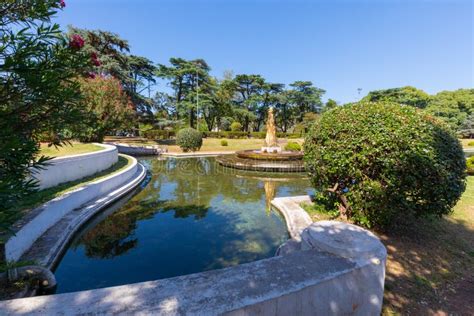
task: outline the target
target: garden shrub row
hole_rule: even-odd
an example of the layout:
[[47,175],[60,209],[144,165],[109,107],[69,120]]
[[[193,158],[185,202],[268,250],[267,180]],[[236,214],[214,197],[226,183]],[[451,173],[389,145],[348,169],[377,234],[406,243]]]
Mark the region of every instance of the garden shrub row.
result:
[[[233,131],[222,131],[218,132],[214,131],[204,131],[201,135],[205,138],[217,138],[240,139],[252,138],[261,139],[265,139],[266,135],[266,132],[255,132]],[[143,132],[143,136],[148,139],[152,140],[159,139],[168,139],[176,137],[176,132],[167,130],[159,130],[152,129]],[[289,138],[293,139],[303,137],[299,134],[294,134],[281,132],[277,132],[277,138]]]

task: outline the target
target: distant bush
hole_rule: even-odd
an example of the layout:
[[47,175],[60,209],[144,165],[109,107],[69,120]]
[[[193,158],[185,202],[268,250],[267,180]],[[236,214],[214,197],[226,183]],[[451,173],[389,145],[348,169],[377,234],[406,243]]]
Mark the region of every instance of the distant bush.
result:
[[185,128],[177,132],[176,141],[177,145],[185,152],[192,151],[197,151],[201,148],[202,144],[202,133],[192,128]]
[[233,133],[234,132],[242,131],[242,125],[238,122],[233,122],[232,124],[231,122],[230,129]]
[[469,157],[466,162],[467,172],[467,174],[472,175],[474,175],[474,156],[470,157]]
[[299,143],[295,142],[288,142],[285,147],[284,149],[288,151],[300,151],[302,150],[302,146]]
[[[368,226],[387,226],[397,223],[405,223],[416,217],[448,214],[465,189],[465,175],[466,163],[461,145],[457,138],[445,124],[423,112],[412,107],[382,102],[373,103],[363,102],[336,108],[323,114],[318,124],[314,124],[306,135],[304,147],[306,169],[310,174],[316,192],[330,200],[336,210],[339,202],[344,203],[342,197],[347,201],[347,216],[352,218],[357,223]],[[337,185],[334,193],[327,191]]]
[[228,146],[228,141],[224,139],[225,140],[221,140],[220,144],[221,142],[221,146]]
[[474,146],[474,141],[471,141],[470,143],[469,141],[467,145],[470,146]]

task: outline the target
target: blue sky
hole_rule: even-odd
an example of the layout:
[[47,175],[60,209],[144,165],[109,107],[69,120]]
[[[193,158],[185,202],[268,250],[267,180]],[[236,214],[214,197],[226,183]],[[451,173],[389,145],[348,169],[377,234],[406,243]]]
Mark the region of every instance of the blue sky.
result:
[[188,0],[153,1],[137,0],[66,0],[67,6],[55,21],[65,27],[69,24],[83,28],[108,30],[116,33],[129,41],[133,54],[145,56],[157,63],[167,63],[170,57],[201,58],[206,60],[212,68],[212,74],[220,78],[225,70],[231,70],[235,73],[255,73],[263,75],[268,81],[288,84],[296,80],[310,80],[317,86],[326,90],[325,99],[332,98],[340,102],[355,101],[358,97],[357,88],[362,88],[361,96],[370,90],[411,85],[433,94],[439,91],[474,87],[474,72],[473,5],[471,0],[422,1],[408,0],[339,1],[265,0]]

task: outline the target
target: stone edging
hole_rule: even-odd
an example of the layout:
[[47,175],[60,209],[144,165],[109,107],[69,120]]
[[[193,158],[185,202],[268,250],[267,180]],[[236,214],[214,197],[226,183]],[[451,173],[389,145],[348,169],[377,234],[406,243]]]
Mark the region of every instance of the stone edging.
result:
[[311,197],[306,195],[304,196],[286,197],[274,198],[271,202],[272,206],[273,206],[284,216],[287,228],[291,238],[297,241],[301,241],[301,234],[305,228],[307,228],[313,222],[307,212],[299,206],[302,203],[311,203]]
[[203,151],[205,152],[196,152],[180,153],[170,152],[162,153],[163,157],[184,158],[205,157],[214,157],[222,155],[228,155],[233,154],[236,152],[234,151],[229,151],[217,152],[213,151],[211,152],[207,152]]
[[[56,260],[64,246],[63,238],[68,239],[80,225],[96,212],[138,185],[144,177],[146,173],[143,166],[134,158],[130,157],[132,164],[123,170],[109,176],[87,184],[81,187],[66,193],[46,203],[32,211],[30,216],[15,224],[16,232],[5,244],[5,256],[8,261],[15,261],[21,258],[30,258],[38,263],[48,267]],[[49,248],[39,248],[38,242],[45,239],[57,224],[63,222],[65,218],[74,217],[70,214],[76,215],[77,219],[57,233],[59,237],[49,240]],[[41,250],[39,254],[34,255],[30,252],[36,249]],[[87,212],[82,212],[83,208],[87,208]]]
[[165,150],[167,149],[160,148],[159,146],[149,145],[140,146],[136,145],[132,145],[123,143],[117,143],[109,142],[111,143],[106,143],[112,145],[113,145],[117,147],[119,153],[123,153],[124,154],[137,156],[150,155],[159,155],[167,151]]

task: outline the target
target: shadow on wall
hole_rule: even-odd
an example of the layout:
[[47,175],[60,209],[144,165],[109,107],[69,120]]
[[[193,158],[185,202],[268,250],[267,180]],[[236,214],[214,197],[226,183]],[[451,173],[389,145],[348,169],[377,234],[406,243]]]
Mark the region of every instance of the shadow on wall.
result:
[[473,223],[474,215],[474,205],[468,207],[467,220],[447,217],[438,221],[420,220],[416,226],[408,230],[391,232],[379,235],[388,250],[384,302],[384,312],[393,311],[416,315],[441,313],[452,314],[474,314],[474,227]]

